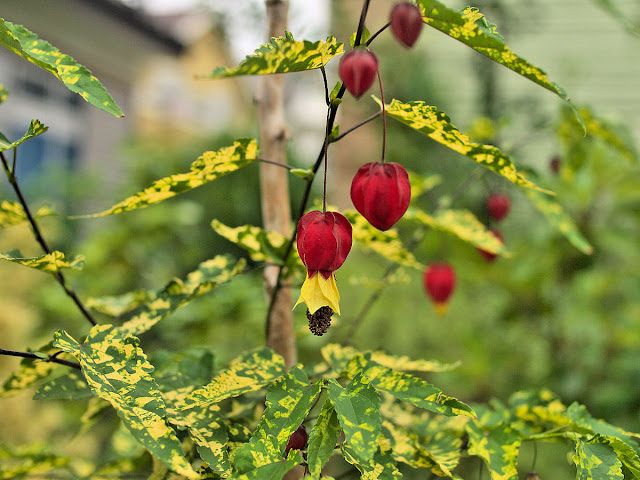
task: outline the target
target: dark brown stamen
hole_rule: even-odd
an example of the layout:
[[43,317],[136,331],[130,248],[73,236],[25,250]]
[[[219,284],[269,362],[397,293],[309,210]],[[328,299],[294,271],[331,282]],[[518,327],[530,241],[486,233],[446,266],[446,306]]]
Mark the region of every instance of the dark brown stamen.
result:
[[317,336],[321,336],[325,334],[328,330],[330,326],[331,318],[334,312],[329,306],[323,306],[317,310],[314,314],[310,314],[308,309],[307,312],[307,317],[309,320],[309,328],[312,333]]

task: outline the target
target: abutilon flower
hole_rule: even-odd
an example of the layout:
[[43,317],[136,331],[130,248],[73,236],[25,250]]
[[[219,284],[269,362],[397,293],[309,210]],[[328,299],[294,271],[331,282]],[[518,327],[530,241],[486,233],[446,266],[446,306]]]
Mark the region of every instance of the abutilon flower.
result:
[[408,48],[412,47],[418,38],[422,29],[423,23],[421,11],[415,4],[408,2],[403,2],[395,5],[392,10],[390,16],[390,24],[393,35],[397,40]]
[[509,213],[511,204],[510,199],[508,196],[501,194],[493,194],[488,197],[487,203],[487,210],[490,216],[496,221],[500,221],[506,217]]
[[425,290],[434,303],[437,313],[442,314],[446,313],[448,306],[448,301],[454,290],[456,285],[456,278],[454,269],[449,264],[443,263],[431,263],[424,272],[423,282]]
[[284,452],[284,457],[286,458],[290,450],[300,450],[304,449],[307,445],[308,438],[308,434],[304,425],[300,425],[294,433],[292,433],[289,439]]
[[399,163],[383,163],[375,162],[363,165],[357,172],[353,179],[350,192],[352,201],[357,211],[367,219],[371,225],[383,231],[390,229],[404,214],[409,206],[411,195],[411,188],[407,172]]
[[[492,262],[499,256],[495,253],[490,252],[486,250],[476,247],[479,253],[484,257],[487,262]],[[504,238],[500,231],[494,229],[490,229],[489,232],[500,241],[500,243],[504,244]]]
[[300,219],[297,229],[297,246],[299,255],[307,270],[307,276],[302,286],[300,296],[294,307],[301,303],[306,303],[308,310],[307,314],[311,331],[316,335],[324,334],[328,328],[331,316],[335,312],[340,314],[339,301],[340,297],[337,287],[334,273],[344,262],[352,246],[352,227],[347,218],[336,212],[321,212],[316,210],[306,214]]
[[347,89],[357,100],[371,87],[375,80],[378,69],[378,61],[376,56],[371,51],[360,49],[355,49],[344,55],[341,60],[339,66],[339,76]]

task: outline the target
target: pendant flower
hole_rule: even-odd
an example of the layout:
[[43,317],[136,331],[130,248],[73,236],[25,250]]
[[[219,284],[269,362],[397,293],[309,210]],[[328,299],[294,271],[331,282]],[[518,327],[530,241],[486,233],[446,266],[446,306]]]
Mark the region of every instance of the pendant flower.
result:
[[333,272],[343,264],[352,246],[352,227],[348,220],[342,215],[336,212],[328,212],[324,213],[316,210],[306,214],[300,219],[297,229],[297,246],[300,257],[307,270],[307,275],[301,289],[301,294],[294,307],[301,303],[306,303],[308,310],[311,331],[318,336],[326,332],[331,315],[335,312],[340,314],[339,301],[340,297]]
[[426,292],[433,302],[437,313],[441,315],[447,312],[449,298],[455,289],[456,283],[456,277],[454,269],[448,264],[444,263],[431,263],[424,272],[423,281],[424,287]]

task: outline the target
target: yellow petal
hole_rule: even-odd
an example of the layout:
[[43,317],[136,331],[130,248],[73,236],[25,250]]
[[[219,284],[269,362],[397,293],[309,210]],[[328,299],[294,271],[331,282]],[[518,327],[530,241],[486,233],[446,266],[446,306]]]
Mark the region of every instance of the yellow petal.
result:
[[340,297],[335,280],[335,276],[332,273],[329,278],[325,279],[321,274],[317,273],[310,278],[307,276],[302,286],[300,296],[294,307],[301,303],[305,303],[308,309],[311,314],[315,313],[318,309],[324,306],[329,306],[335,313],[340,314],[339,303]]
[[448,302],[439,302],[434,304],[434,307],[437,314],[441,316],[446,314],[448,310]]

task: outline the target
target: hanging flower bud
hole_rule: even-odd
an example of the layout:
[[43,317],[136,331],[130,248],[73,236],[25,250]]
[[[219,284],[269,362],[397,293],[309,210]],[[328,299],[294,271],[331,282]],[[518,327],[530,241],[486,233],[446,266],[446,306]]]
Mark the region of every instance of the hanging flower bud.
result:
[[[482,249],[481,248],[477,248],[478,252],[488,261],[486,262],[492,262],[496,259],[498,255],[495,253],[490,252]],[[500,242],[504,244],[504,238],[500,231],[493,229],[492,229],[488,231],[491,232]]]
[[398,41],[410,49],[417,40],[421,32],[423,24],[422,15],[419,8],[415,4],[408,2],[403,2],[395,5],[392,10],[390,16],[390,24],[393,35]]
[[438,314],[445,314],[448,306],[448,301],[456,286],[456,279],[455,272],[449,264],[443,263],[431,263],[424,272],[423,282],[425,290],[428,295],[432,300]]
[[355,49],[344,55],[341,60],[339,66],[339,77],[349,92],[358,100],[372,85],[375,80],[378,69],[378,61],[376,57],[372,52],[362,49]]
[[314,334],[321,335],[326,332],[331,315],[335,312],[340,314],[339,303],[340,298],[333,272],[343,264],[352,246],[352,228],[345,216],[335,212],[329,212],[311,211],[303,216],[298,223],[297,232],[297,246],[300,257],[307,270],[307,276],[302,286],[300,296],[294,307],[301,303],[307,304],[310,327]]
[[376,162],[363,165],[357,172],[353,179],[350,192],[352,201],[358,212],[366,218],[370,224],[382,231],[390,229],[405,213],[409,205],[411,194],[411,188],[407,172],[402,166],[396,163],[380,163]]
[[290,437],[286,446],[284,453],[284,458],[287,457],[290,450],[301,450],[305,448],[307,444],[308,438],[308,434],[305,427],[301,424],[294,433]]
[[496,221],[500,221],[506,217],[510,211],[510,207],[511,203],[509,198],[505,195],[501,194],[493,194],[488,197],[487,203],[487,210],[490,216]]

